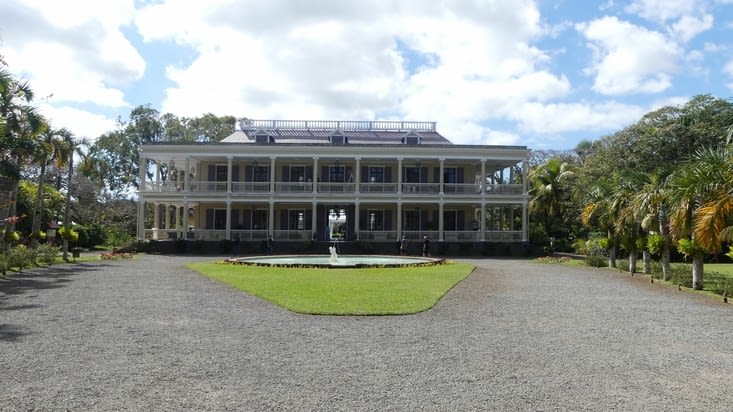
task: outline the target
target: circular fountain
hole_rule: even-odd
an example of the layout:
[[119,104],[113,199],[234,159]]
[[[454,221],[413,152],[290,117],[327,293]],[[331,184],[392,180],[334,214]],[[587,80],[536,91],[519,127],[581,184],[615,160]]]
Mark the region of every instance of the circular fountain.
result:
[[407,267],[436,265],[444,262],[443,259],[427,257],[395,256],[385,255],[338,255],[336,248],[332,246],[329,250],[329,255],[290,255],[239,257],[227,259],[227,263],[259,266],[282,267],[304,267],[327,268],[358,268],[381,267]]

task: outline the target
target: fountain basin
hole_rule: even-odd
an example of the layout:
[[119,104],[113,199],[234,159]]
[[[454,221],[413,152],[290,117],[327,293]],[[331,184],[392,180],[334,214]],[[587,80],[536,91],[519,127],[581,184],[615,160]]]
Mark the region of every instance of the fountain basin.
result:
[[226,260],[227,263],[259,266],[280,267],[299,267],[328,268],[358,268],[381,267],[403,267],[426,266],[444,263],[444,259],[425,257],[397,256],[383,255],[339,255],[335,258],[327,255],[279,255],[277,256],[258,256],[231,258]]

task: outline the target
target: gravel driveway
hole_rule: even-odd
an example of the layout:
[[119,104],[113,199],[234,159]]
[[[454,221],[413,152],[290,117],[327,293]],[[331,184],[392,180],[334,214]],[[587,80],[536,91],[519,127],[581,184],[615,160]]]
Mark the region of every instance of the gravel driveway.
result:
[[449,292],[434,309],[417,315],[381,317],[337,317],[294,314],[185,269],[184,264],[197,258],[141,255],[130,261],[83,263],[28,271],[0,280],[0,410],[147,410],[607,410],[712,411],[733,410],[733,308],[709,298],[682,292],[608,270],[540,264],[517,260],[475,260],[478,270]]

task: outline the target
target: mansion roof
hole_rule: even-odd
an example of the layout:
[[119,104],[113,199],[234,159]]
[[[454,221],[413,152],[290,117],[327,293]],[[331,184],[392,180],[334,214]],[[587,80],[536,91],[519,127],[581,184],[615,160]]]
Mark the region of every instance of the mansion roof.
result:
[[240,129],[221,141],[225,143],[281,143],[314,144],[333,143],[346,144],[453,144],[435,130],[435,122],[391,121],[312,121],[290,120],[256,120],[247,119],[240,121]]

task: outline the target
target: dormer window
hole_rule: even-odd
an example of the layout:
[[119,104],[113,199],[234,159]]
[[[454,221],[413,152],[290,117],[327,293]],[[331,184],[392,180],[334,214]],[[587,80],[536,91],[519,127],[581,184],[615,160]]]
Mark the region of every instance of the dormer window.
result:
[[417,133],[413,131],[403,136],[402,141],[403,144],[411,145],[415,145],[420,144],[421,140],[421,136]]
[[274,143],[274,138],[267,131],[263,129],[260,129],[255,132],[255,143]]
[[347,140],[346,136],[337,134],[335,134],[330,136],[330,143],[340,145],[347,144]]
[[255,136],[255,142],[258,143],[269,143],[270,141],[269,136],[265,134],[259,134]]

